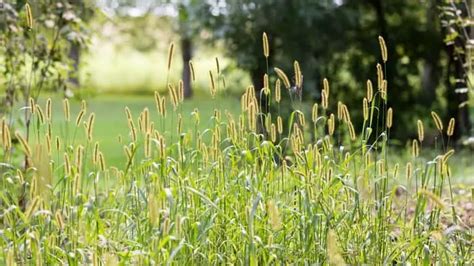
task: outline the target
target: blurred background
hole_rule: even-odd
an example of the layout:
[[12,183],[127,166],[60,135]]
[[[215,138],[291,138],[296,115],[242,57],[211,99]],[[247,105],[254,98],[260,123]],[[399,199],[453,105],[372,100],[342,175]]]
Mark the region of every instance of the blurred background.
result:
[[[385,68],[389,94],[389,104],[395,110],[393,135],[401,146],[416,135],[416,120],[421,119],[429,125],[433,125],[430,115],[431,110],[438,112],[446,123],[452,117],[456,118],[455,141],[459,146],[473,146],[472,70],[474,37],[473,3],[469,0],[415,0],[411,1],[397,0],[254,0],[93,0],[31,1],[35,25],[32,31],[25,28],[24,0],[1,2],[2,13],[0,17],[1,41],[0,55],[2,59],[0,82],[4,112],[25,101],[22,97],[33,91],[80,99],[86,98],[105,110],[121,110],[125,104],[140,104],[144,96],[151,104],[153,91],[167,92],[167,80],[176,83],[181,79],[184,83],[186,97],[190,103],[203,105],[209,97],[209,70],[215,71],[217,57],[222,75],[220,88],[223,106],[238,111],[240,96],[250,84],[258,90],[263,87],[263,76],[269,67],[271,77],[276,77],[272,67],[279,67],[292,77],[294,59],[299,61],[304,78],[302,100],[309,108],[313,102],[319,102],[323,78],[328,78],[331,85],[331,108],[335,111],[338,99],[347,104],[356,122],[361,121],[362,100],[366,92],[366,83],[369,78],[376,85],[376,64],[381,61],[378,36],[383,36],[388,46],[388,61]],[[268,66],[262,51],[262,32],[267,32],[270,46]],[[174,43],[174,55],[169,76],[167,69],[169,43]],[[188,62],[193,61],[196,79],[192,81]],[[436,134],[432,126],[427,133],[427,139]],[[31,72],[35,73],[34,88],[31,88]]]

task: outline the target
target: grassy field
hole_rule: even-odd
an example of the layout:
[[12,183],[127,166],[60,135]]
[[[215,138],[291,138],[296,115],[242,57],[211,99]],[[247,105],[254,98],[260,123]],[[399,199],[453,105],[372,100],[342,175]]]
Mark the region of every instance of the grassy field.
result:
[[[383,67],[378,64],[378,89],[368,86],[365,97],[360,99],[364,121],[362,127],[354,127],[347,105],[331,97],[328,81],[323,82],[321,101],[313,104],[310,114],[301,111],[287,75],[280,68],[270,73],[276,82],[263,88],[262,94],[279,110],[281,97],[292,98],[290,116],[267,112],[260,104],[254,88],[249,86],[241,97],[230,96],[218,90],[219,73],[209,74],[211,91],[216,97],[198,95],[190,101],[184,100],[178,86],[170,86],[170,95],[133,96],[121,94],[95,97],[83,102],[44,98],[15,109],[16,115],[31,117],[29,139],[25,138],[27,129],[6,119],[1,119],[0,240],[0,265],[19,265],[212,265],[219,264],[242,265],[305,264],[328,265],[383,265],[390,264],[413,265],[470,265],[474,263],[472,242],[474,222],[472,210],[472,151],[457,152],[449,145],[437,150],[424,146],[425,130],[435,132],[437,139],[453,135],[454,122],[442,121],[436,113],[426,114],[425,121],[432,118],[436,128],[419,120],[418,129],[406,150],[396,148],[389,138],[394,115],[404,110],[392,110],[388,105],[387,83],[383,78]],[[299,63],[294,62],[295,83],[302,79]]]
[[[126,119],[125,107],[129,108],[132,114],[137,115],[147,107],[153,115],[153,121],[157,129],[163,132],[175,132],[177,116],[170,113],[166,119],[161,119],[156,115],[157,111],[153,95],[122,95],[102,95],[91,99],[87,101],[88,111],[96,113],[96,120],[94,128],[94,140],[100,141],[101,148],[107,156],[106,159],[107,164],[117,167],[122,167],[126,158],[123,148],[124,142],[129,138],[129,128]],[[223,97],[218,100],[213,100],[210,96],[199,95],[190,100],[185,102],[180,106],[180,110],[183,116],[183,123],[185,130],[194,129],[193,123],[192,113],[197,107],[203,120],[197,129],[202,132],[211,125],[213,124],[211,118],[215,109],[226,110],[234,114],[238,114],[240,106],[239,100],[236,96]],[[56,98],[53,105],[54,119],[55,121],[53,131],[59,135],[65,132],[65,121],[62,103],[60,99]],[[84,128],[82,127],[77,130],[76,136],[77,142],[82,142],[86,137]],[[76,115],[79,111],[81,103],[80,101],[71,101],[71,112]],[[125,141],[119,144],[119,136],[121,136]],[[160,125],[164,121],[164,128]],[[174,136],[176,140],[178,136]]]
[[[252,265],[280,262],[289,263],[311,262],[335,265],[343,264],[405,262],[430,264],[438,261],[472,264],[472,216],[469,205],[471,195],[465,183],[472,168],[468,168],[469,158],[443,151],[436,157],[422,157],[437,151],[423,149],[411,155],[400,151],[388,150],[389,144],[383,139],[368,145],[365,133],[354,135],[348,130],[333,136],[334,126],[345,128],[351,125],[349,115],[336,123],[335,116],[315,115],[305,120],[298,110],[293,111],[301,126],[313,125],[317,139],[315,143],[305,144],[309,133],[294,126],[289,133],[282,132],[273,122],[268,126],[271,142],[256,132],[255,95],[248,89],[244,97],[247,101],[242,112],[238,99],[230,97],[222,98],[198,97],[190,101],[177,102],[176,112],[172,107],[173,101],[167,98],[167,116],[164,120],[156,109],[153,96],[141,97],[121,95],[99,97],[89,100],[86,107],[77,102],[70,104],[71,121],[66,123],[61,100],[43,101],[33,109],[33,142],[21,141],[21,133],[15,135],[20,141],[19,150],[31,156],[31,169],[23,173],[15,161],[4,157],[11,169],[4,169],[1,198],[4,208],[0,243],[3,248],[1,262],[11,265],[16,261],[23,263],[75,264],[92,263],[115,265],[119,262],[137,264],[189,264],[232,263]],[[50,122],[52,136],[59,135],[60,145],[49,144],[48,134]],[[196,107],[200,110],[200,123],[191,114]],[[77,114],[85,111],[78,127],[75,122]],[[334,143],[342,143],[348,150],[342,152]],[[128,120],[124,110],[127,105],[130,111]],[[236,119],[239,114],[243,115],[243,124]],[[178,115],[183,118],[183,126],[179,126]],[[26,247],[29,257],[20,255]],[[225,116],[225,108],[232,116]]]
[[[117,95],[113,95],[109,94],[91,98],[87,101],[88,111],[96,113],[96,122],[94,128],[94,139],[100,142],[101,148],[107,156],[106,159],[107,164],[120,168],[124,163],[126,157],[122,146],[119,142],[119,137],[125,138],[129,138],[129,128],[126,119],[125,107],[130,108],[132,114],[138,114],[147,108],[153,113],[157,113],[153,95],[135,95],[131,94]],[[180,108],[183,115],[183,126],[185,131],[194,129],[194,125],[192,113],[197,107],[202,118],[208,118],[199,124],[198,129],[202,132],[213,124],[212,117],[214,110],[218,109],[225,113],[227,111],[237,116],[240,111],[240,104],[237,96],[231,95],[214,100],[209,95],[201,94],[189,100],[184,101]],[[465,149],[453,155],[452,165],[453,179],[455,183],[466,184],[474,184],[474,166],[471,161],[474,155],[472,151]],[[53,132],[59,135],[63,134],[65,124],[63,110],[60,98],[53,98],[55,103],[53,106],[54,120],[58,122],[54,124]],[[406,162],[410,160],[411,153],[410,150],[401,148],[392,150],[390,156],[391,158],[390,163],[397,162]],[[173,132],[177,118],[170,117],[165,120],[165,127],[163,132]],[[428,161],[436,157],[436,153],[439,152],[428,147],[423,152],[424,161]],[[78,113],[80,108],[80,101],[71,101],[71,109],[72,113]],[[78,142],[82,142],[86,138],[84,129],[78,129],[76,135]],[[161,130],[161,119],[153,115],[155,125]],[[45,100],[40,101],[44,104]]]

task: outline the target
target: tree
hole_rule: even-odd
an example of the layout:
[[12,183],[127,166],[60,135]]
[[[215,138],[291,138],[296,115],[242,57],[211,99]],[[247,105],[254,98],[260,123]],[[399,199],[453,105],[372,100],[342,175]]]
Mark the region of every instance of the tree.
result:
[[452,117],[456,119],[454,138],[458,139],[463,134],[469,134],[472,128],[472,123],[470,119],[469,106],[469,93],[473,92],[472,75],[472,67],[474,59],[472,53],[474,45],[473,5],[469,5],[467,1],[443,1],[439,6],[441,21],[446,49],[449,59],[447,69],[449,74],[446,79],[448,106],[447,118]]
[[[67,52],[69,41],[66,37],[75,34],[82,36],[82,32],[77,31],[78,20],[72,19],[75,15],[75,10],[65,1],[44,0],[35,2],[30,4],[25,1],[20,1],[2,4],[0,28],[0,39],[3,43],[0,49],[1,69],[7,83],[1,88],[5,90],[5,97],[0,111],[4,117],[1,118],[2,123],[8,123],[9,128],[14,128],[24,126],[26,131],[24,136],[27,142],[30,137],[30,123],[32,119],[32,110],[28,108],[33,106],[43,91],[47,89],[66,92],[67,86],[66,81],[72,68],[67,57]],[[0,167],[0,172],[3,172],[7,165],[18,158],[11,158],[14,154],[4,149],[2,154],[5,164]],[[23,210],[27,206],[26,185],[24,185],[18,203]],[[31,166],[32,157],[30,153],[25,153],[23,162],[25,171]],[[18,110],[23,110],[23,117],[16,116],[13,112],[18,101],[22,105]],[[15,145],[19,142],[20,138],[16,136],[11,139]],[[47,133],[46,138],[52,139],[51,134]],[[47,167],[43,165],[34,165],[38,167]]]
[[[434,106],[441,106],[441,101],[435,98],[437,90],[443,88],[441,81],[445,72],[447,59],[443,51],[442,36],[436,11],[436,0],[429,1],[427,5],[403,0],[383,1],[379,0],[361,1],[354,0],[332,1],[241,0],[239,1],[227,1],[219,7],[215,22],[211,24],[216,38],[225,40],[227,54],[236,58],[239,66],[249,72],[256,90],[261,90],[264,73],[274,74],[272,70],[274,66],[278,66],[291,74],[293,60],[299,60],[304,77],[303,100],[319,101],[322,79],[327,76],[332,87],[331,94],[335,94],[349,106],[359,106],[365,93],[364,87],[367,79],[376,80],[375,64],[381,61],[377,37],[384,36],[388,46],[389,60],[384,68],[390,94],[388,104],[395,109],[394,125],[406,125],[411,129],[416,128],[416,118],[425,117]],[[268,70],[261,49],[261,35],[264,31],[269,35],[271,55]],[[409,137],[407,128],[393,128],[391,133],[403,139]],[[361,121],[362,113],[354,113],[354,121]],[[330,110],[334,112],[336,103],[332,102]],[[410,108],[411,112],[396,112]]]
[[[207,26],[210,15],[210,6],[207,1],[195,0],[145,0],[139,1],[124,0],[120,1],[99,2],[99,6],[105,8],[112,8],[116,10],[112,13],[124,16],[132,16],[144,17],[149,15],[156,16],[165,16],[171,19],[174,30],[180,35],[180,46],[182,58],[182,77],[184,88],[184,97],[187,98],[191,97],[193,93],[191,83],[191,77],[189,63],[193,56],[194,45],[194,40],[198,37],[201,32],[202,28]],[[166,13],[161,10],[168,9],[173,11]]]
[[[0,38],[3,42],[0,52],[0,58],[2,58],[2,69],[6,82],[4,86],[5,94],[0,112],[10,116],[14,106],[19,100],[25,106],[29,106],[30,97],[36,101],[43,90],[49,89],[66,93],[68,89],[66,82],[72,66],[67,58],[68,40],[67,36],[74,35],[81,39],[86,39],[84,33],[78,30],[79,20],[70,18],[75,16],[75,11],[66,1],[53,1],[47,0],[28,5],[23,1],[18,1],[14,4],[3,4],[3,19],[0,25]],[[20,122],[26,126],[26,136],[28,140],[31,113],[25,108],[24,117]]]
[[86,23],[93,17],[94,11],[93,5],[87,0],[68,0],[66,4],[70,6],[70,11],[63,16],[65,20],[73,21],[75,24],[70,26],[75,28],[75,30],[70,32],[66,37],[69,42],[69,48],[68,55],[72,65],[71,71],[69,73],[69,83],[72,87],[77,88],[80,86],[79,75],[79,69],[81,54],[83,49],[87,46],[88,36],[87,25]]
[[170,1],[178,11],[178,14],[175,20],[175,25],[180,36],[180,44],[181,49],[183,70],[182,71],[182,77],[184,88],[184,97],[187,98],[191,97],[193,93],[191,83],[191,71],[189,63],[193,56],[193,40],[198,36],[201,31],[201,26],[207,24],[205,20],[208,16],[209,6],[205,1],[197,0],[188,0],[186,1]]

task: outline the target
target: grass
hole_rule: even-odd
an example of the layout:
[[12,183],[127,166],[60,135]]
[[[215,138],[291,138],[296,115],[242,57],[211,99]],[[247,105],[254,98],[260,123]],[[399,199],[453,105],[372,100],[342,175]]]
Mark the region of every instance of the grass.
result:
[[[171,92],[177,97],[166,97],[166,114],[156,111],[153,97],[116,96],[93,99],[84,108],[73,102],[69,123],[63,118],[60,101],[55,100],[50,111],[46,103],[32,104],[28,110],[32,117],[31,138],[26,141],[24,128],[14,133],[7,120],[2,120],[2,157],[0,245],[0,264],[102,264],[106,265],[129,264],[198,264],[333,264],[472,264],[472,218],[464,207],[470,200],[469,192],[454,185],[453,149],[446,145],[435,153],[424,148],[420,137],[419,152],[396,157],[390,141],[390,118],[379,120],[376,116],[387,117],[387,97],[382,77],[370,96],[364,126],[356,129],[352,123],[349,111],[342,103],[335,109],[329,88],[325,85],[322,104],[315,107],[310,117],[295,107],[281,129],[276,114],[270,114],[261,109],[254,87],[248,88],[237,105],[232,98],[218,96],[215,101],[208,97],[183,102],[178,91]],[[281,88],[282,98],[291,98],[294,107],[302,105],[291,91]],[[266,89],[273,105],[280,105],[273,98],[278,88],[270,84]],[[445,131],[440,130],[438,139],[447,140]],[[125,116],[124,105],[128,106],[130,114]],[[379,79],[385,66],[379,66]],[[82,113],[82,119],[76,124],[76,117]],[[222,77],[214,72],[217,81]],[[119,144],[117,134],[123,136]],[[269,71],[272,79],[277,75]]]
[[[107,154],[106,161],[108,165],[119,167],[122,165],[125,158],[122,147],[119,144],[119,136],[126,137],[129,133],[129,129],[125,119],[125,107],[129,107],[133,114],[139,114],[144,108],[148,108],[152,113],[157,112],[152,95],[139,95],[129,94],[121,95],[103,94],[87,101],[89,111],[96,113],[96,123],[94,129],[94,136],[95,140],[100,141],[102,151]],[[237,97],[230,95],[226,97],[221,97],[216,101],[202,93],[191,99],[183,102],[182,109],[185,129],[189,130],[193,128],[192,117],[192,113],[196,107],[200,112],[202,117],[211,118],[215,109],[224,109],[237,116],[240,111],[240,104]],[[470,158],[473,156],[472,152],[465,150],[454,155],[452,160],[453,182],[463,184],[473,184],[474,168],[471,164]],[[53,105],[54,118],[56,122],[53,127],[53,131],[60,134],[65,122],[63,114],[62,105],[59,98],[53,98],[56,104]],[[405,162],[410,160],[410,149],[396,149],[390,152],[394,162]],[[430,148],[425,148],[425,153],[423,156],[425,161],[435,157],[437,151]],[[208,121],[200,124],[198,129],[202,132],[212,124],[212,120],[208,118]],[[71,101],[71,110],[76,113],[80,108],[80,101]],[[79,130],[77,136],[78,141],[82,142],[86,138],[84,130]],[[174,126],[170,118],[166,122],[166,127],[165,131],[170,131]],[[153,122],[156,124],[160,123],[156,116]],[[44,104],[45,100],[40,101]]]
[[[131,95],[101,95],[87,101],[88,111],[96,113],[96,122],[94,128],[94,139],[100,141],[101,149],[107,155],[106,160],[107,164],[117,167],[121,166],[126,158],[122,147],[119,142],[119,136],[125,139],[129,136],[129,130],[126,119],[125,107],[129,108],[132,114],[138,115],[144,108],[148,108],[153,115],[157,113],[154,100],[152,95],[145,96]],[[209,118],[212,116],[214,109],[223,107],[230,112],[235,114],[239,112],[239,105],[238,98],[234,97],[224,97],[216,101],[204,95],[198,95],[192,99],[184,102],[181,107],[181,111],[183,115],[183,122],[186,126],[191,125],[192,113],[196,107],[199,109],[203,120],[198,129],[203,131],[211,125],[212,121],[203,118]],[[64,131],[65,121],[62,108],[62,104],[60,99],[56,99],[53,109],[55,122],[52,130],[58,134]],[[172,119],[165,120],[165,131],[172,132],[174,125]],[[77,113],[80,108],[80,101],[71,101],[71,111]],[[79,143],[84,141],[85,137],[85,130],[78,130],[76,138]],[[161,121],[155,116],[153,116],[155,125],[160,125]]]

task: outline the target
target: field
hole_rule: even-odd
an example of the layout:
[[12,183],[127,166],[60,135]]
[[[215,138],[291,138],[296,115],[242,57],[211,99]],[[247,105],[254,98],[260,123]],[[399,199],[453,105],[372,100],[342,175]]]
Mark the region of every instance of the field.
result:
[[[159,5],[151,1],[138,1],[147,8],[127,5],[135,1],[99,1],[91,8],[82,1],[5,3],[5,31],[0,31],[0,37],[7,45],[0,49],[2,96],[0,131],[0,265],[376,265],[473,265],[474,191],[474,138],[469,138],[469,120],[472,68],[468,61],[472,49],[454,28],[441,29],[425,22],[439,12],[443,27],[468,26],[472,18],[452,17],[466,15],[453,3],[449,6],[433,2],[429,8],[405,4],[399,15],[383,15],[382,2],[374,1],[374,11],[356,1],[234,1],[171,1]],[[389,31],[394,46],[387,46],[382,36],[368,44],[375,33]],[[184,91],[189,83],[194,95],[186,99]],[[426,39],[421,43],[402,43],[407,40]],[[88,31],[95,31],[100,38],[89,38]],[[375,56],[369,53],[374,46],[380,49]],[[397,21],[411,21],[402,29]],[[203,53],[192,56],[195,47]],[[337,19],[337,25],[326,23]]]
[[[472,206],[468,204],[472,193],[463,185],[455,185],[469,169],[456,171],[450,165],[452,151],[447,148],[438,156],[430,158],[434,151],[421,149],[418,140],[408,156],[397,156],[386,139],[369,139],[367,131],[355,134],[347,107],[342,107],[336,115],[327,113],[325,101],[315,106],[309,118],[296,109],[285,123],[286,134],[278,119],[269,120],[270,114],[263,115],[265,135],[256,133],[259,119],[254,91],[250,88],[245,92],[240,107],[237,99],[229,97],[213,100],[209,97],[183,103],[179,91],[171,91],[170,96],[142,97],[124,96],[100,97],[85,104],[46,100],[37,104],[30,102],[33,118],[31,145],[23,140],[24,132],[15,133],[22,151],[30,157],[31,171],[23,173],[10,164],[2,181],[2,198],[6,208],[3,215],[2,245],[8,247],[2,257],[10,265],[15,258],[23,263],[46,261],[52,264],[104,263],[111,266],[119,262],[139,264],[167,263],[188,264],[231,263],[255,265],[280,262],[299,263],[306,261],[334,264],[411,262],[429,264],[434,261],[455,261],[468,264],[472,262]],[[384,100],[377,91],[373,96],[371,114],[376,102],[383,106]],[[286,93],[279,84],[273,89],[276,95]],[[384,124],[388,133],[391,127],[388,116]],[[5,153],[5,162],[15,160]],[[345,150],[334,147],[336,143],[345,146]],[[469,163],[459,159],[456,165]],[[309,142],[312,133],[316,142]],[[4,132],[10,129],[3,124]]]
[[[152,114],[157,112],[154,100],[152,95],[121,94],[115,95],[108,94],[90,98],[87,102],[89,111],[96,114],[96,124],[94,127],[94,136],[95,140],[100,141],[102,151],[108,155],[105,159],[108,165],[120,167],[126,158],[126,156],[119,144],[119,136],[124,137],[129,134],[129,127],[124,119],[126,118],[125,107],[129,107],[133,114],[139,114],[144,108],[148,108]],[[202,117],[209,117],[208,121],[201,122],[198,129],[202,132],[212,124],[212,115],[215,109],[219,109],[230,112],[234,115],[238,115],[240,111],[239,97],[236,95],[231,95],[214,100],[202,93],[190,100],[185,101],[181,107],[183,118],[183,125],[186,130],[194,129],[192,121],[192,112],[197,108],[200,112]],[[453,182],[466,185],[472,185],[474,181],[474,166],[472,166],[470,158],[474,155],[468,149],[454,154],[452,164],[453,178]],[[54,98],[53,113],[56,114],[53,130],[58,133],[62,131],[64,126],[65,121],[62,112],[62,105],[58,97]],[[411,153],[410,149],[401,149],[398,147],[390,153],[393,162],[406,162],[410,160]],[[425,161],[435,157],[437,151],[431,148],[426,148],[425,154],[422,155]],[[74,100],[70,103],[72,112],[78,112],[80,108],[80,100]],[[77,130],[77,138],[79,142],[86,138],[84,130]],[[174,125],[169,118],[165,123],[165,130],[170,132]],[[154,124],[159,124],[159,118],[153,119]],[[46,99],[42,99],[41,103],[44,104]]]
[[[103,95],[87,100],[88,110],[96,114],[96,122],[94,128],[94,139],[100,141],[101,149],[107,155],[106,160],[107,164],[117,167],[121,166],[126,158],[126,156],[119,142],[119,136],[126,138],[129,134],[129,128],[126,119],[125,107],[129,108],[132,114],[139,114],[144,108],[148,108],[153,115],[157,113],[153,95],[143,95],[139,96],[132,94],[126,95]],[[197,96],[191,100],[185,101],[181,107],[183,118],[183,123],[186,129],[190,129],[192,124],[192,113],[196,107],[200,112],[202,117],[211,117],[215,108],[226,110],[234,114],[239,113],[239,101],[237,97],[233,96],[219,99],[219,101],[213,100],[209,97],[203,96]],[[65,121],[62,112],[62,107],[61,99],[57,98],[53,107],[54,118],[56,122],[53,130],[58,133],[64,130]],[[71,101],[71,112],[79,112],[81,101]],[[197,129],[204,131],[213,122],[209,119],[206,122],[204,119]],[[86,137],[84,130],[78,129],[76,135],[78,142],[83,141]],[[171,130],[174,125],[172,119],[165,120],[165,131],[173,132]],[[157,125],[162,122],[155,116],[153,121]],[[41,101],[44,105],[45,98]]]

